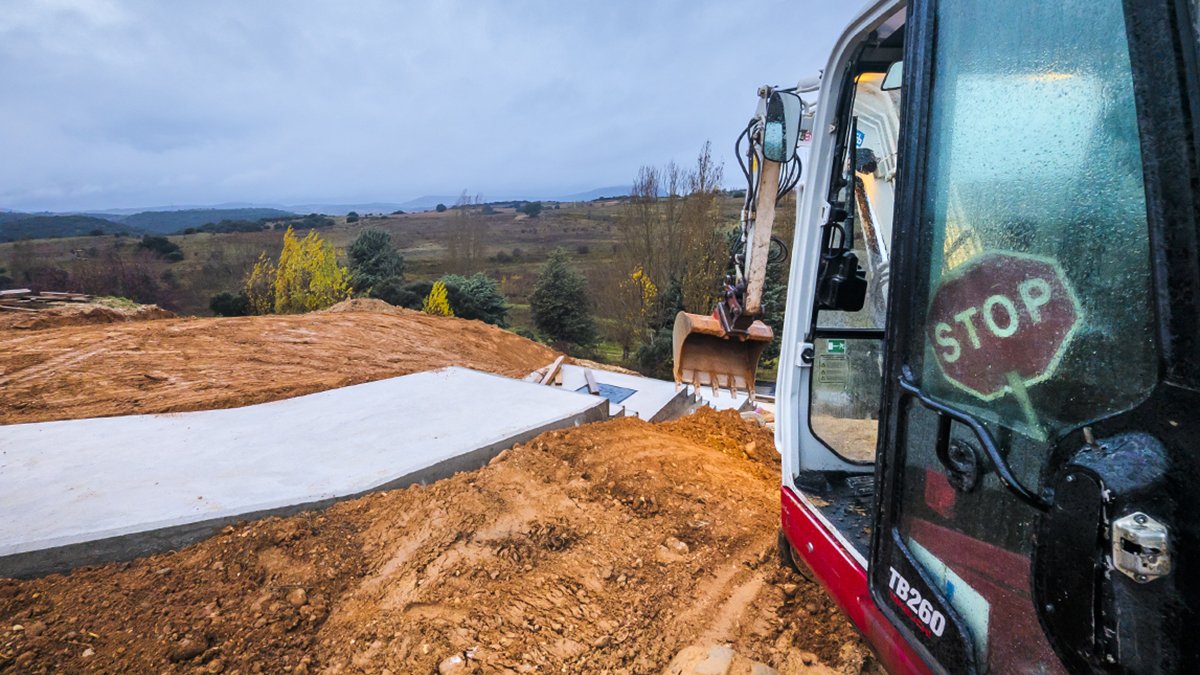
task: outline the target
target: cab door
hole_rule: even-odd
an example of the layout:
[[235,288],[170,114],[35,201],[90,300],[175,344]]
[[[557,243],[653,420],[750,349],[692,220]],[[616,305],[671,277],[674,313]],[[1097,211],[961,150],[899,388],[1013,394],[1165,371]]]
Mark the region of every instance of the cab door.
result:
[[918,0],[909,7],[899,199],[892,265],[876,511],[869,574],[874,601],[932,666],[951,672],[1198,672],[1200,643],[1184,636],[1195,627],[1197,600],[1195,562],[1200,505],[1195,482],[1200,429],[1197,232],[1194,2],[1154,0],[1039,0],[1016,5],[985,0]]

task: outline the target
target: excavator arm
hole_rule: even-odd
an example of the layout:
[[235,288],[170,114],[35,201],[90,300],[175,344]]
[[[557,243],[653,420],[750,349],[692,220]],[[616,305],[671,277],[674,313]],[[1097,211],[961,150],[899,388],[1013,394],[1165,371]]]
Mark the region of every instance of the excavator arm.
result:
[[742,210],[739,249],[732,257],[733,272],[726,277],[721,298],[710,316],[680,312],[676,317],[673,332],[674,378],[677,385],[710,386],[714,394],[723,388],[735,396],[744,390],[753,401],[755,374],[763,351],[774,338],[773,330],[761,321],[763,289],[765,285],[777,202],[798,181],[800,166],[795,154],[804,103],[794,91],[762,87],[759,91],[759,110],[744,134],[749,139],[746,201]]

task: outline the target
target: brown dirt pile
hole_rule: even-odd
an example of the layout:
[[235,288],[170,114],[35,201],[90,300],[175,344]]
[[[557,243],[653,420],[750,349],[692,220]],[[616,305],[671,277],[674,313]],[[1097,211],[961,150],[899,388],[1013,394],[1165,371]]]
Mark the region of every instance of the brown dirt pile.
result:
[[785,673],[828,672],[821,661],[849,673],[875,667],[853,629],[819,587],[777,564],[774,546],[778,517],[777,471],[766,431],[748,426],[735,413],[703,411],[686,421],[657,425],[625,418],[548,434],[504,453],[487,467],[426,486],[381,493],[336,505],[323,512],[239,525],[183,551],[35,580],[0,580],[0,671],[420,673],[514,672],[658,673],[687,645],[728,643],[747,658],[771,664]]
[[367,311],[359,311],[357,304],[304,315],[221,318],[184,318],[60,327],[46,330],[0,330],[0,424],[131,414],[173,412],[232,407],[281,399],[374,380],[455,365],[519,378],[555,359],[555,351],[507,331],[480,322],[432,316],[386,305],[385,311]]
[[107,324],[130,321],[175,318],[175,314],[156,305],[140,305],[128,303],[115,304],[98,301],[75,303],[56,303],[35,312],[0,311],[0,330],[39,330],[76,325]]

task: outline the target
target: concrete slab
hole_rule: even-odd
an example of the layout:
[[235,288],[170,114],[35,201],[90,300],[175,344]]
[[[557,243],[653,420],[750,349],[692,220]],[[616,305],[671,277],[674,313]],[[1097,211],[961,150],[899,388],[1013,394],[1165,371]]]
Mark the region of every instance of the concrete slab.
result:
[[[690,393],[684,388],[676,389],[674,382],[598,369],[590,369],[603,392],[611,394],[610,415],[615,416],[625,414],[649,421],[661,421],[677,417],[685,412],[691,402]],[[562,389],[587,393],[584,368],[580,366],[567,364],[562,366]]]
[[0,576],[28,576],[176,548],[206,536],[230,522],[315,508],[368,492],[435,480],[483,465],[502,450],[545,431],[607,418],[607,402],[596,397],[459,368],[447,368],[236,409],[0,426]]

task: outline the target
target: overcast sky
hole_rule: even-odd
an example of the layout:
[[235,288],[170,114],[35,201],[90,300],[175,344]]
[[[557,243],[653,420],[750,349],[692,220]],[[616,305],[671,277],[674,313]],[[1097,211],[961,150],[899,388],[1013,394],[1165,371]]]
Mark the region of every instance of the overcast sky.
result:
[[753,111],[758,84],[790,85],[823,67],[827,52],[860,3],[809,0],[701,1],[485,2],[366,0],[328,1],[5,0],[0,16],[0,129],[4,161],[0,162],[0,209],[61,210],[233,202],[280,203],[403,201],[426,194],[459,194],[553,196],[630,183],[640,164],[689,163],[705,140],[712,140],[726,168],[727,184],[736,184],[731,142]]

